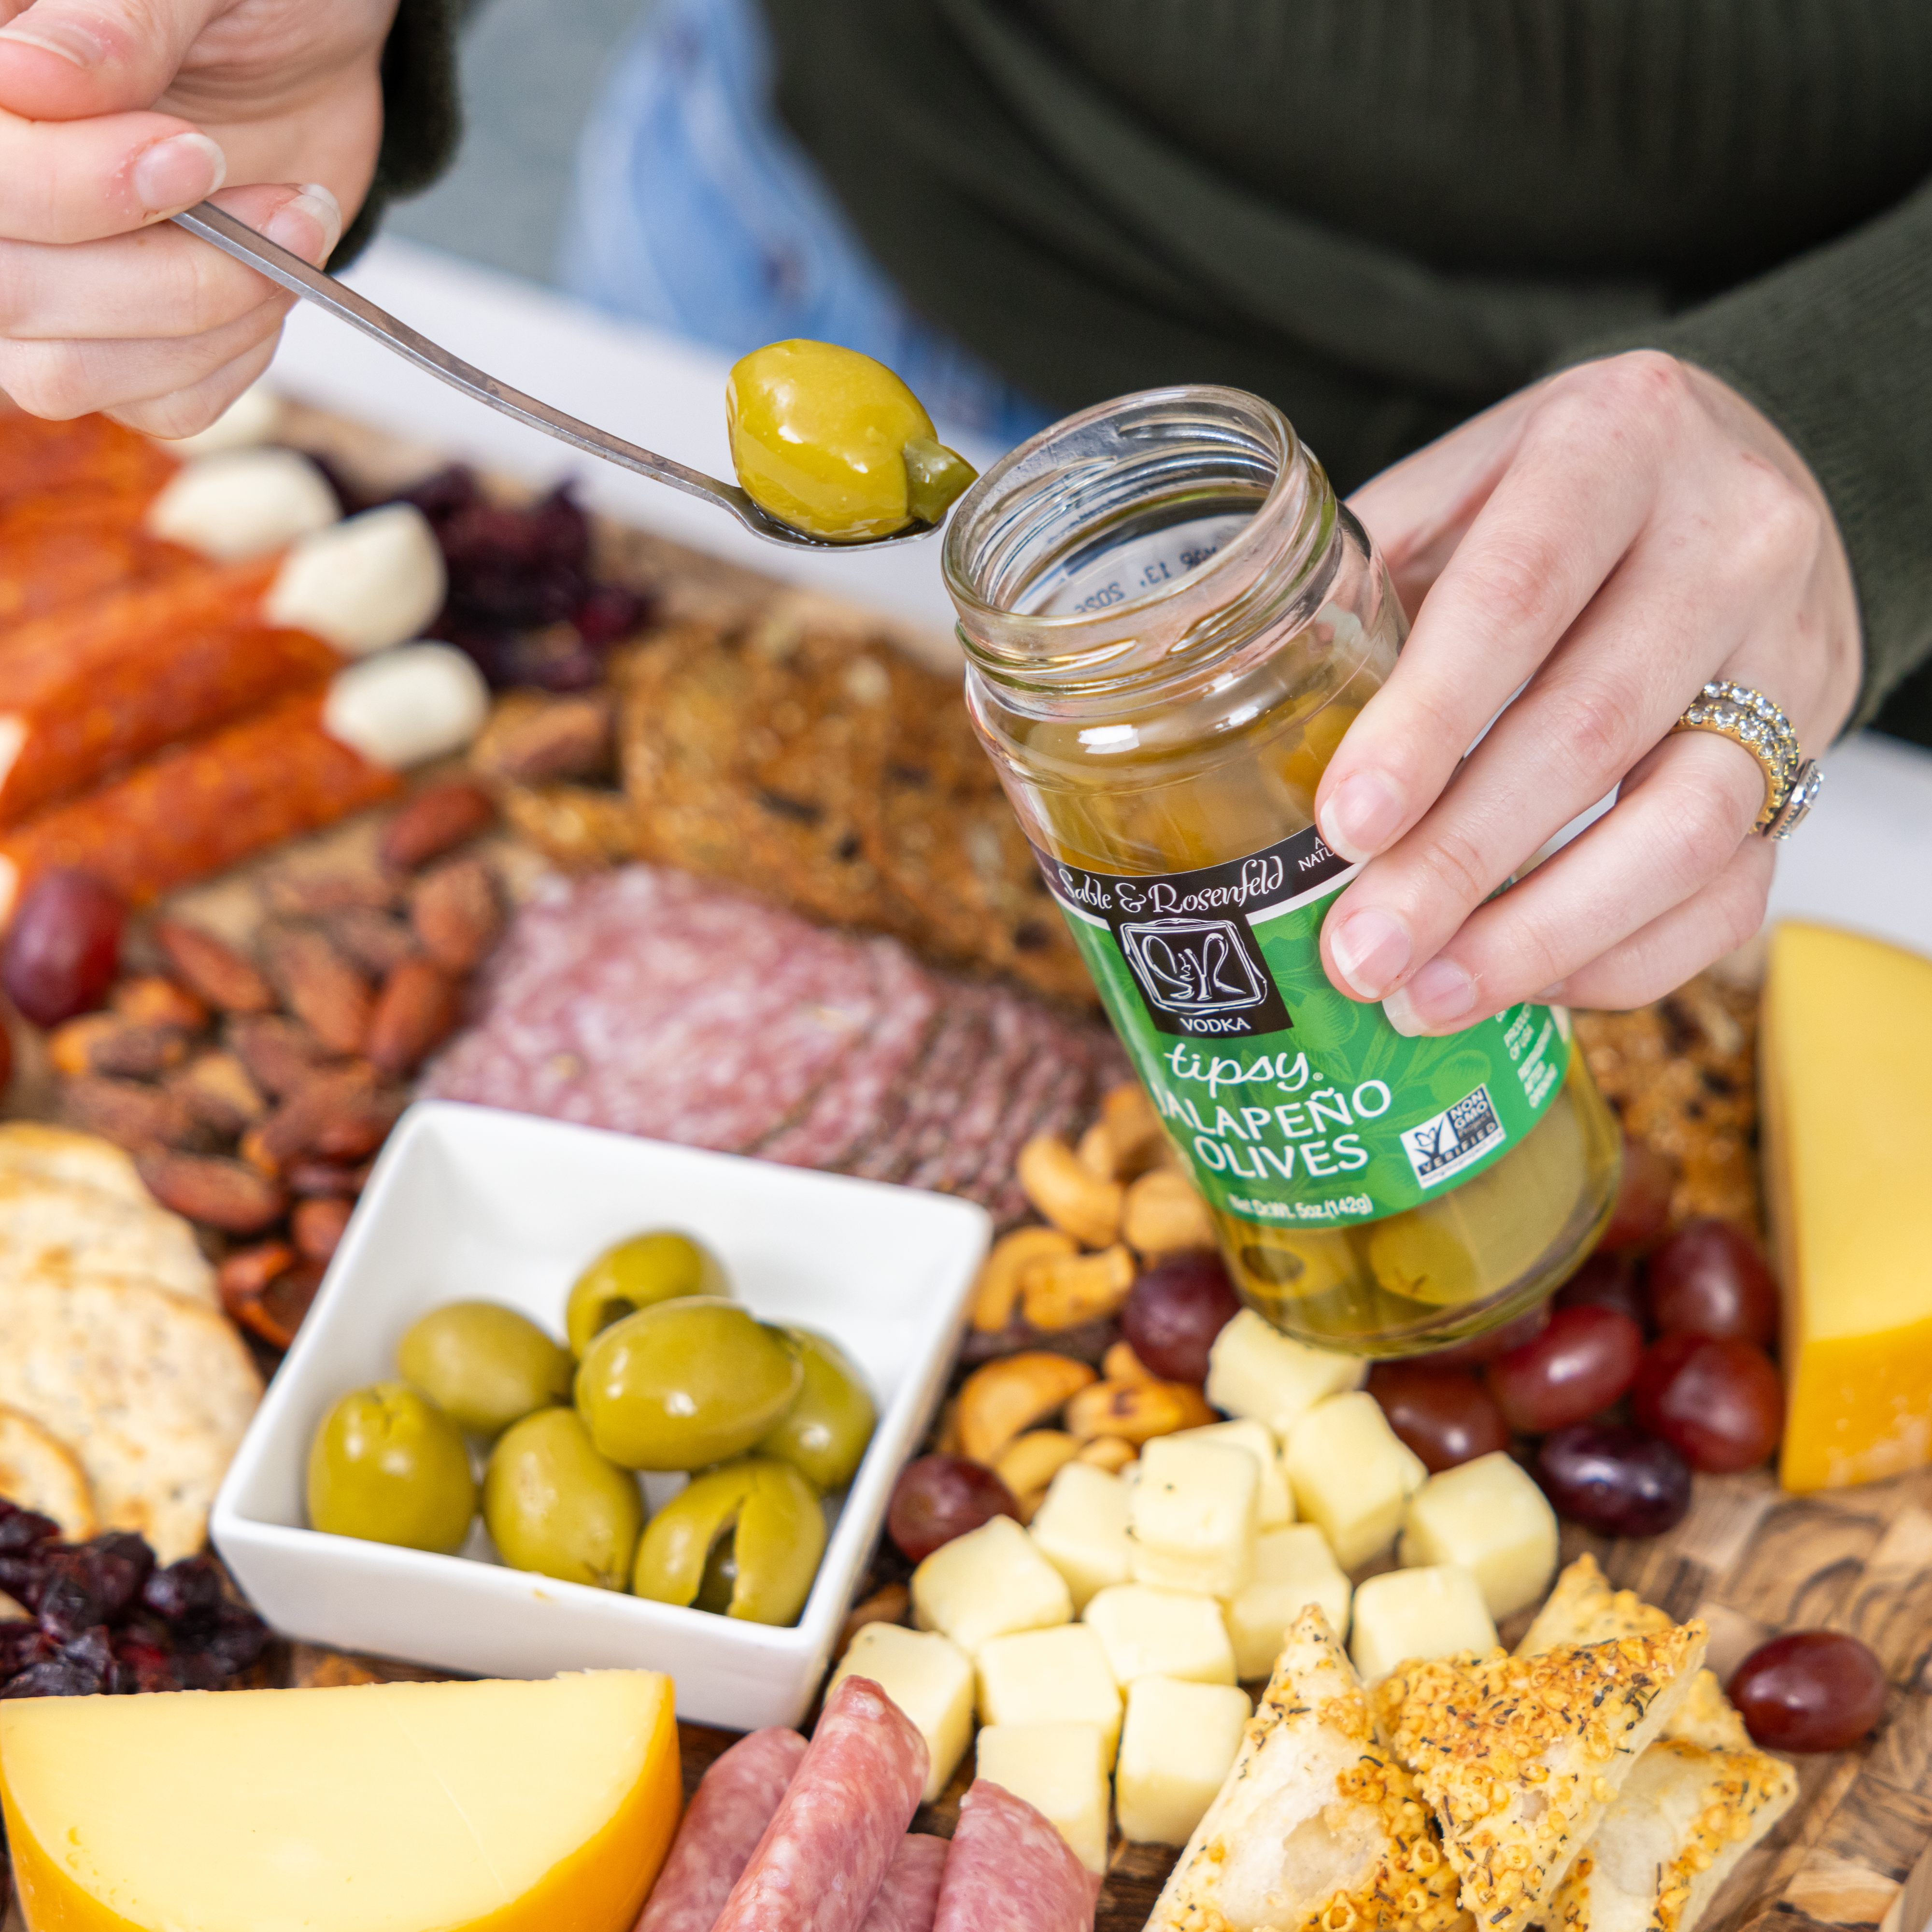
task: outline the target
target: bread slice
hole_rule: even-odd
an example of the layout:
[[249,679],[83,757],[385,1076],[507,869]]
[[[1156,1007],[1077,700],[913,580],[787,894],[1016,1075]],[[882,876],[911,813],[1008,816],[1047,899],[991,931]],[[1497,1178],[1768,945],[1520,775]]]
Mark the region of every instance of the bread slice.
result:
[[[1713,1672],[1701,1669],[1660,1737],[1643,1754],[1564,1881],[1552,1905],[1555,1922],[1576,1932],[1688,1932],[1732,1870],[1796,1800],[1796,1771],[1783,1760],[1758,1750]],[[1670,1618],[1628,1590],[1615,1591],[1588,1554],[1568,1567],[1523,1640],[1518,1654],[1534,1654],[1558,1643],[1599,1641],[1670,1630]]]
[[1398,1759],[1412,1771],[1442,1823],[1445,1848],[1460,1880],[1460,1901],[1488,1932],[1512,1932],[1544,1916],[1563,1878],[1635,1763],[1687,1694],[1705,1652],[1706,1627],[1695,1622],[1658,1634],[1591,1645],[1558,1646],[1535,1657],[1463,1655],[1408,1665],[1383,1681],[1372,1694],[1376,1719]]
[[1362,1684],[1320,1608],[1308,1606],[1290,1628],[1270,1682],[1226,1781],[1184,1850],[1148,1923],[1148,1932],[1474,1932],[1456,1904],[1456,1880],[1412,1779],[1377,1741]]
[[85,1540],[97,1533],[99,1525],[86,1472],[70,1449],[29,1416],[16,1409],[0,1407],[0,1498],[48,1517],[58,1524],[63,1539],[70,1542]]

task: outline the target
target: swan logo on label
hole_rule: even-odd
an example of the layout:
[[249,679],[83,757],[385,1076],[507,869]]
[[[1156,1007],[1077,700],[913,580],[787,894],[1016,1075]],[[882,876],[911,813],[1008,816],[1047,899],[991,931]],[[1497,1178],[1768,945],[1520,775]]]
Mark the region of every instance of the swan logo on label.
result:
[[1291,1024],[1276,988],[1244,920],[1173,918],[1118,922],[1114,934],[1152,1016],[1164,1031],[1198,1036],[1244,1035],[1281,1030]]

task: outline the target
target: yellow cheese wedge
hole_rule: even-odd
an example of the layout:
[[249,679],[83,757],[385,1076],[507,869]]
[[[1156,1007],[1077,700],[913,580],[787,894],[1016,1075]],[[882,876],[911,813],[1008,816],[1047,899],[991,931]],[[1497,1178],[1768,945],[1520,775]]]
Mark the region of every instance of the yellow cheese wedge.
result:
[[680,1784],[671,1680],[657,1673],[610,1670],[532,1682],[403,1683],[336,1688],[20,1700],[0,1704],[0,1800],[29,1932],[628,1932],[679,1820]]
[[1870,1481],[1932,1462],[1932,1236],[1926,1209],[1932,1160],[1932,961],[1856,934],[1792,922],[1778,928],[1772,942],[1762,1018],[1762,1078],[1770,1215],[1784,1294],[1784,1359],[1788,1404],[1780,1475],[1786,1490],[1804,1491]]

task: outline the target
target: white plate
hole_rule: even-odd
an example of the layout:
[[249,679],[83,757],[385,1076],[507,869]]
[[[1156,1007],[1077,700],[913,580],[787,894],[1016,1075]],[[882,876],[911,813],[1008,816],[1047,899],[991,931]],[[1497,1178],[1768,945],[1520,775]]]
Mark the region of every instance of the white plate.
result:
[[[481,1675],[534,1677],[586,1667],[650,1667],[674,1676],[680,1717],[738,1729],[798,1723],[808,1709],[884,1514],[897,1472],[921,1441],[942,1390],[991,1223],[979,1207],[949,1198],[444,1101],[414,1106],[392,1134],[312,1310],[243,1442],[213,1508],[212,1540],[252,1602],[278,1631],[324,1645]],[[760,1316],[816,1328],[838,1341],[865,1370],[880,1412],[877,1432],[836,1520],[814,1588],[797,1626],[776,1629],[519,1572],[471,1556],[445,1556],[317,1533],[304,1526],[304,1473],[310,1437],[328,1408],[345,1390],[393,1377],[398,1340],[426,1310],[455,1300],[488,1298],[518,1308],[560,1337],[566,1294],[578,1271],[610,1242],[655,1225],[682,1228],[714,1248],[746,1304]],[[652,1478],[646,1489],[658,1503],[682,1479]]]

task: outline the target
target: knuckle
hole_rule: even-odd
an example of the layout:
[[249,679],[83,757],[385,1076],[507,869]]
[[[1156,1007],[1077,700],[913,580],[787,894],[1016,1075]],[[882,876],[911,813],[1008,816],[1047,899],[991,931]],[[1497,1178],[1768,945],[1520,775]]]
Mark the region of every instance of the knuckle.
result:
[[1484,544],[1480,554],[1470,559],[1462,574],[1465,590],[1492,620],[1513,628],[1534,628],[1546,620],[1555,598],[1550,562],[1518,542],[1502,539]]
[[1480,904],[1497,882],[1494,862],[1471,829],[1453,822],[1433,832],[1424,862],[1434,886],[1466,910]]
[[1741,490],[1744,550],[1750,562],[1760,568],[1809,567],[1822,532],[1822,517],[1819,506],[1794,482],[1760,458],[1747,454],[1743,459],[1743,481]]
[[31,342],[12,344],[0,366],[0,386],[20,407],[30,415],[50,421],[66,421],[84,414],[96,406],[96,398],[88,392],[79,357],[70,344],[58,343]]

